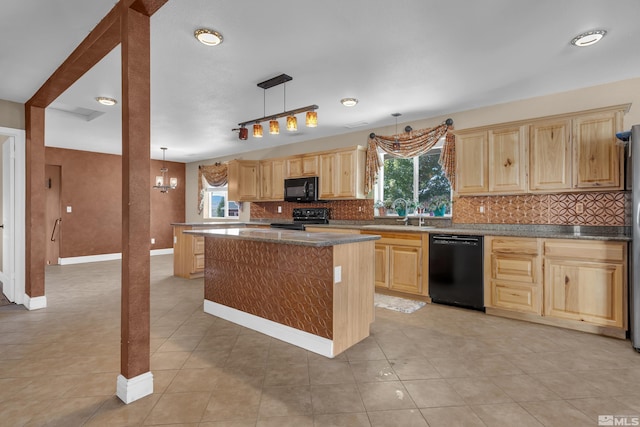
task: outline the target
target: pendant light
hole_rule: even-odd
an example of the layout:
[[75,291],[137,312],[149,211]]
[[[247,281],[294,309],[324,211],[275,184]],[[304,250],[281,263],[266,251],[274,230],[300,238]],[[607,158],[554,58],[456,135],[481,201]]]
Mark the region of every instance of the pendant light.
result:
[[269,133],[273,135],[278,135],[279,133],[279,123],[277,119],[271,119],[269,123]]
[[255,123],[253,126],[253,137],[256,138],[262,138],[263,136],[263,129],[261,124],[259,123]]
[[161,175],[157,176],[156,175],[154,189],[159,189],[163,193],[167,193],[168,191],[176,188],[178,183],[178,179],[174,177],[167,179],[168,168],[166,168],[165,163],[165,153],[167,149],[166,147],[161,147],[163,154],[163,159],[161,171]]
[[308,127],[317,127],[317,113],[314,111],[310,111],[306,113],[306,117],[305,124]]

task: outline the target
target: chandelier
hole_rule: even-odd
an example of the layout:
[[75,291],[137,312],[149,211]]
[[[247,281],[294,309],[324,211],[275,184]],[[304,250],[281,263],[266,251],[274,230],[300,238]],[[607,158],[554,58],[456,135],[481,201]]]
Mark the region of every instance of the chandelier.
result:
[[[252,135],[256,138],[261,138],[263,134],[262,122],[269,122],[269,134],[279,134],[280,130],[278,118],[286,118],[286,131],[297,131],[297,119],[295,115],[306,111],[305,122],[306,127],[317,127],[317,113],[315,110],[320,108],[315,104],[286,111],[286,82],[293,79],[285,73],[257,84],[257,86],[263,89],[263,117],[239,123],[240,128],[232,129],[239,132],[239,139],[246,140],[249,132],[247,126],[252,124]],[[265,107],[266,91],[265,90],[284,83],[284,100],[283,102],[285,111],[275,114],[267,116],[265,113]]]
[[161,193],[166,193],[170,190],[177,188],[178,179],[174,177],[167,179],[168,168],[166,168],[165,163],[165,153],[167,149],[166,147],[161,147],[163,154],[163,159],[162,168],[160,169],[161,175],[155,177],[155,185],[152,187],[155,189],[159,189]]

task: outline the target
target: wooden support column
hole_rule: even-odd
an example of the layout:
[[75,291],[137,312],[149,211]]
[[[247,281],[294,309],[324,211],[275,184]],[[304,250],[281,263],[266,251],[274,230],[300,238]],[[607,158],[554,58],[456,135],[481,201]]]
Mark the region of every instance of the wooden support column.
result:
[[150,193],[151,189],[150,168],[150,17],[127,6],[125,2],[121,2],[122,102],[122,257],[121,346],[121,373],[117,382],[117,396],[127,404],[153,392],[153,377],[150,371]]
[[25,306],[30,309],[46,308],[46,298],[44,292],[45,239],[46,225],[44,221],[45,215],[45,147],[44,143],[45,127],[45,109],[27,103],[25,107],[26,133],[26,201],[25,290],[26,295]]

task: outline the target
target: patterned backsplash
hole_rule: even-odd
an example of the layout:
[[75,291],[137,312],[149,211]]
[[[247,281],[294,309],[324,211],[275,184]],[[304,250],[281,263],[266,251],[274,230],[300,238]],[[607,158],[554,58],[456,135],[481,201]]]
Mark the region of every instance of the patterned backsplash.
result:
[[[337,220],[370,221],[374,219],[373,199],[362,199],[360,200],[340,200],[317,203],[266,202],[252,202],[250,210],[251,219],[276,219],[284,221],[292,220],[293,208],[306,208],[325,207],[330,209],[330,219]],[[282,206],[282,212],[278,214],[278,206]]]
[[[475,196],[459,197],[454,201],[453,214],[453,223],[520,224],[584,225],[607,226],[624,226],[628,215],[625,209],[627,193],[621,192],[602,192],[516,195],[494,196]],[[484,213],[480,212],[483,207]]]
[[[454,199],[452,224],[498,224],[569,225],[622,226],[630,223],[629,203],[624,203],[629,197],[629,192],[620,191],[616,192],[599,192],[509,195],[499,196],[464,196]],[[342,200],[319,203],[257,202],[251,203],[251,219],[273,219],[283,221],[292,220],[292,208],[319,207],[331,208],[330,218],[334,220],[369,221],[374,219],[373,199],[362,200]],[[278,214],[278,206],[282,206],[282,212]],[[483,207],[484,213],[480,212]]]

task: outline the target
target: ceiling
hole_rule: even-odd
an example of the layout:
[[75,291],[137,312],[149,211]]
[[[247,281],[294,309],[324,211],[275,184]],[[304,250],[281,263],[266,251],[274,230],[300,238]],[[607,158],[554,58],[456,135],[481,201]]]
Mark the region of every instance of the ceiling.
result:
[[[460,111],[640,76],[640,0],[597,0],[490,0],[480,1],[458,0],[328,0],[321,2],[303,2],[291,0],[249,1],[170,0],[151,19],[151,157],[162,158],[160,147],[167,147],[167,160],[191,162],[395,124],[392,113],[401,112],[399,123],[451,114]],[[113,0],[3,0],[1,5],[0,48],[0,99],[25,103],[117,2]],[[120,48],[115,49],[64,93],[46,111],[46,146],[51,146],[119,154],[121,150],[120,104],[108,108],[95,102],[97,95],[120,99]],[[304,115],[298,115],[299,132],[287,132],[281,119],[281,134],[241,141],[233,130],[241,122],[284,111],[289,109],[318,104],[318,128],[304,128]],[[601,42],[588,48],[577,48],[568,43],[576,34],[593,29],[604,29],[609,32]],[[201,26],[222,32],[225,41],[215,48],[199,44],[192,32]],[[256,84],[285,72],[294,79],[283,85],[264,90]],[[353,96],[361,101],[353,108],[343,107],[338,100]]]

